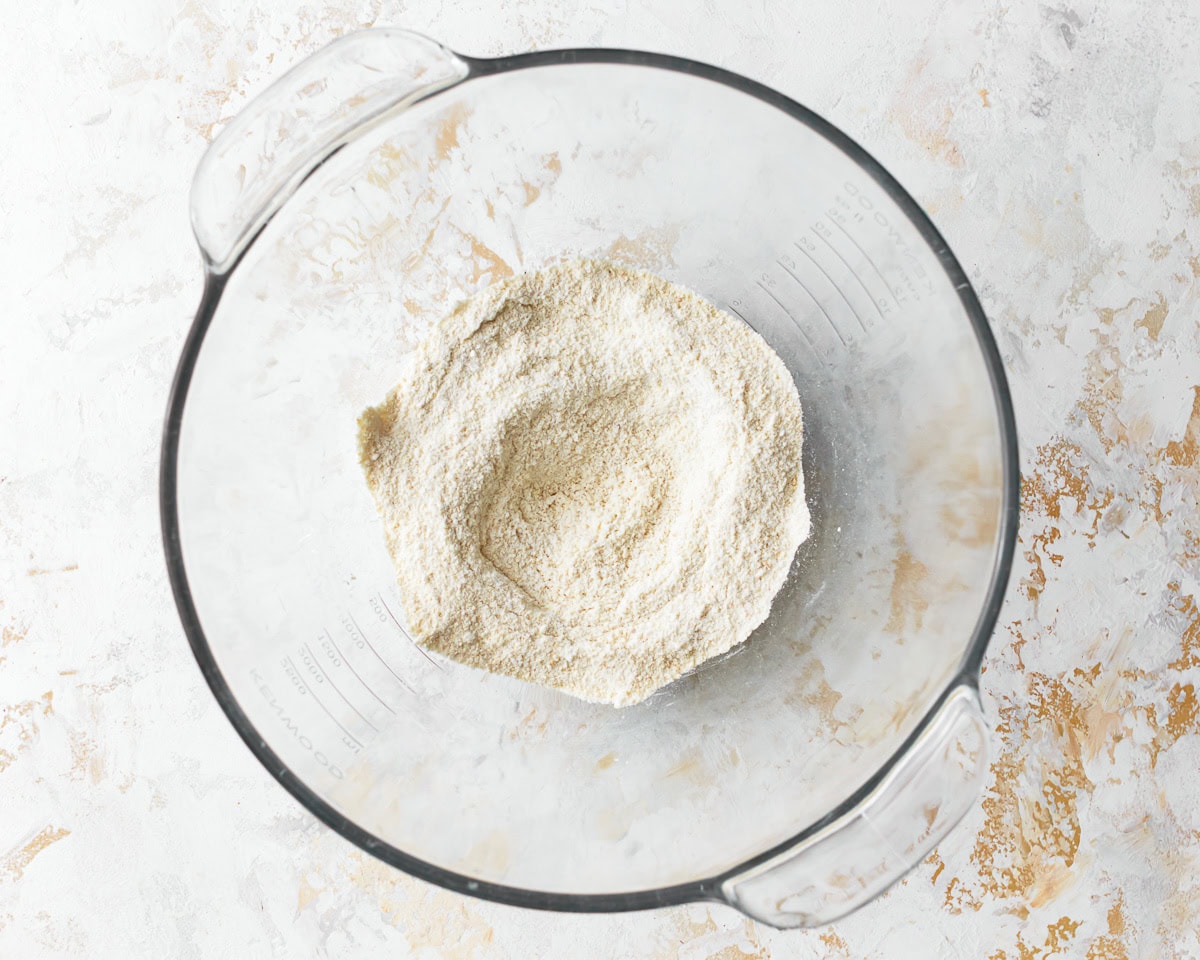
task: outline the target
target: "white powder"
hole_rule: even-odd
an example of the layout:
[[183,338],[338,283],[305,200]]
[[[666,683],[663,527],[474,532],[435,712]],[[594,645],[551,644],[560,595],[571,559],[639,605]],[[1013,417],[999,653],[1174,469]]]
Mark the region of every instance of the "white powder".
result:
[[801,465],[802,420],[799,399],[784,364],[755,332],[690,292],[652,275],[596,261],[580,261],[501,281],[458,307],[419,347],[414,367],[381,406],[368,409],[359,421],[360,457],[384,524],[407,618],[419,644],[465,664],[561,689],[582,698],[621,705],[637,702],[698,664],[739,644],[763,621],[809,528]]

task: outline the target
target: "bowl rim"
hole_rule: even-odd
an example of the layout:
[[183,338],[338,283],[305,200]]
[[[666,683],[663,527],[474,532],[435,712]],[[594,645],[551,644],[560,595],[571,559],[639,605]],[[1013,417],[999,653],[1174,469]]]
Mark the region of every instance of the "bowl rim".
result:
[[178,508],[178,457],[182,418],[196,362],[228,279],[246,251],[219,272],[207,268],[202,296],[173,377],[163,431],[160,466],[160,520],[167,570],[179,616],[193,654],[218,704],[252,753],[283,788],[320,821],[369,854],[409,874],[462,894],[525,908],[594,913],[648,909],[702,901],[729,902],[721,888],[728,881],[796,846],[862,804],[906,755],[953,692],[963,685],[977,691],[980,668],[1003,602],[1013,562],[1019,518],[1019,462],[1014,408],[1000,353],[984,311],[966,273],[927,214],[893,176],[858,143],[815,112],[770,87],[720,67],[678,56],[616,48],[563,48],[486,59],[454,54],[468,67],[466,75],[446,91],[473,80],[531,68],[588,64],[646,67],[681,73],[729,87],[774,107],[818,133],[867,173],[897,204],[935,254],[956,291],[973,330],[989,376],[999,422],[1002,463],[1002,502],[993,570],[986,595],[969,644],[955,674],[907,738],[864,784],[827,814],[776,845],[716,875],[680,884],[620,893],[572,893],[540,891],[477,879],[430,863],[390,845],[341,814],[298,777],[267,744],[241,708],[221,672],[203,630],[191,594],[182,553]]

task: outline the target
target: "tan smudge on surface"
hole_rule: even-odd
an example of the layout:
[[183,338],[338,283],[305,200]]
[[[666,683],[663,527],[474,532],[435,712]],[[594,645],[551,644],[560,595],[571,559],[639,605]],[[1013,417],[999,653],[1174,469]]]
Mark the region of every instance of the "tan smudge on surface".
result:
[[467,870],[478,875],[501,876],[507,871],[511,858],[509,843],[506,833],[494,831],[475,845],[466,855],[465,864]]
[[[211,142],[216,127],[229,121],[236,111],[226,111],[236,91],[239,65],[235,59],[227,59],[224,65],[224,83],[204,90],[185,118],[185,123],[205,140]],[[212,64],[219,49],[224,28],[214,20],[204,5],[193,0],[189,0],[175,15],[175,20],[191,21],[203,40],[204,55],[208,63]]]
[[311,903],[315,901],[321,891],[310,884],[307,878],[302,878],[299,885],[297,893],[297,905],[296,909],[297,915],[305,910]]
[[1168,693],[1169,715],[1164,730],[1174,741],[1197,728],[1198,708],[1194,685],[1176,683]]
[[700,786],[704,786],[713,782],[712,773],[708,771],[700,753],[694,752],[683,757],[663,774],[663,780],[680,779],[688,781]]
[[650,270],[661,269],[674,263],[673,251],[682,230],[678,224],[654,228],[650,228],[633,237],[621,237],[613,241],[602,255],[602,258],[614,260],[636,268]]
[[681,955],[687,946],[717,930],[717,926],[707,909],[703,920],[692,920],[692,909],[686,906],[672,910],[668,915],[670,924],[660,935],[663,940],[650,955],[656,960],[681,960]]
[[1194,684],[1175,683],[1167,694],[1168,715],[1165,723],[1158,727],[1155,738],[1150,746],[1151,754],[1151,765],[1155,767],[1160,752],[1174,745],[1181,737],[1191,734],[1200,734],[1200,705],[1197,700]]
[[923,810],[923,815],[926,822],[926,830],[931,829],[942,807],[942,803],[932,803],[925,806]]
[[952,167],[963,167],[965,160],[958,145],[950,136],[950,128],[954,118],[954,110],[948,103],[944,92],[925,76],[930,60],[922,57],[911,66],[889,108],[888,118],[899,126],[910,140],[922,147],[930,156]]
[[37,699],[24,701],[6,706],[0,713],[0,773],[8,768],[16,759],[17,755],[31,747],[38,733],[38,719],[50,716],[53,712],[53,691],[47,691]]
[[393,187],[404,175],[412,172],[417,166],[417,162],[406,147],[389,141],[377,148],[372,154],[370,163],[365,173],[365,178],[368,183],[382,190],[390,191]]
[[412,913],[394,919],[392,923],[402,923],[408,941],[424,948],[432,947],[438,956],[451,960],[473,960],[484,957],[495,936],[491,926],[466,905],[465,899],[439,890],[417,903]]
[[1068,890],[1075,881],[1075,876],[1070,866],[1060,863],[1051,865],[1044,875],[1039,876],[1030,891],[1028,902],[1029,907],[1036,909],[1052,903]]
[[27,576],[33,577],[51,574],[73,572],[79,569],[78,564],[69,564],[59,568],[48,568],[32,567],[27,570]]
[[718,927],[710,912],[706,908],[703,920],[693,920],[686,910],[680,913],[676,926],[682,939],[695,939],[718,930]]
[[793,685],[792,690],[785,698],[784,703],[806,706],[815,710],[824,725],[831,727],[838,723],[833,713],[844,696],[829,684],[824,666],[819,659],[814,658],[808,661],[800,671]]
[[[741,926],[740,938],[737,931],[721,928],[706,907],[702,918],[696,920],[697,907],[681,907],[670,912],[670,926],[659,935],[663,938],[651,955],[657,960],[721,960],[769,960],[772,955],[769,947],[761,942],[755,922],[746,919]],[[727,942],[737,936],[737,942]]]
[[1067,943],[1073,939],[1081,923],[1064,916],[1048,927],[1043,956],[1049,956],[1060,951]]
[[[1071,503],[1070,514],[1079,514],[1086,510],[1096,511],[1097,524],[1102,506],[1111,500],[1112,490],[1095,492],[1090,481],[1089,470],[1078,444],[1063,438],[1057,438],[1037,448],[1032,469],[1022,476],[1022,521],[1020,541],[1027,544],[1024,556],[1031,568],[1020,583],[1026,595],[1034,604],[1035,616],[1037,611],[1037,601],[1047,582],[1045,563],[1060,567],[1064,556],[1056,545],[1063,535],[1059,522],[1064,517],[1064,501]],[[1029,532],[1040,523],[1042,528]]]
[[884,630],[899,635],[920,630],[930,603],[927,584],[929,569],[905,549],[901,549],[894,560],[892,584],[889,595],[890,614]]
[[1151,341],[1158,341],[1170,311],[1170,302],[1165,294],[1157,292],[1153,301],[1141,301],[1144,307],[1140,316],[1129,317],[1129,311],[1139,300],[1131,299],[1122,306],[1100,308],[1097,313],[1100,323],[1093,331],[1097,344],[1084,358],[1085,388],[1078,402],[1078,410],[1092,427],[1108,454],[1120,446],[1124,459],[1152,468],[1158,465],[1159,458],[1153,457],[1146,461],[1141,449],[1153,427],[1154,417],[1151,411],[1144,412],[1127,424],[1121,418],[1126,396],[1122,379],[1136,352],[1136,340],[1128,335],[1130,330],[1144,329]]
[[538,708],[534,707],[519,720],[517,724],[509,733],[509,740],[540,741],[545,739],[549,724],[549,716],[539,715]]
[[511,266],[494,250],[477,237],[471,234],[464,234],[470,243],[471,259],[471,271],[469,275],[468,282],[473,285],[478,285],[485,275],[489,278],[490,283],[506,277],[512,276],[514,272]]
[[1123,943],[1117,937],[1103,935],[1094,939],[1089,946],[1085,960],[1130,960],[1129,956]]
[[850,948],[845,939],[832,929],[828,929],[819,933],[818,938],[823,945],[829,950],[834,951],[838,951],[837,956],[847,958],[851,957]]
[[1106,916],[1107,933],[1094,937],[1089,944],[1085,960],[1129,960],[1129,956],[1123,939],[1128,926],[1123,910],[1123,901],[1119,896],[1109,909]]
[[620,807],[615,806],[603,810],[596,816],[596,822],[599,833],[605,839],[611,842],[618,842],[626,836],[637,814],[637,810],[630,806]]
[[1168,306],[1164,295],[1159,293],[1156,302],[1150,306],[1142,317],[1134,321],[1135,328],[1145,329],[1151,340],[1158,340],[1168,313]]
[[[1151,846],[1149,852],[1156,857],[1156,863],[1163,876],[1174,881],[1173,887],[1158,906],[1154,935],[1158,941],[1165,942],[1182,934],[1193,935],[1197,928],[1197,900],[1195,880],[1200,868],[1200,858],[1197,854],[1196,844],[1200,839],[1200,830],[1190,830],[1187,836],[1188,844],[1166,846],[1159,841],[1158,846]],[[1176,955],[1169,958],[1174,960]]]
[[1200,610],[1193,594],[1181,595],[1179,583],[1173,582],[1168,585],[1168,591],[1175,595],[1171,609],[1183,621],[1180,637],[1180,656],[1168,664],[1171,669],[1181,671],[1200,666]]
[[[544,190],[553,186],[561,174],[562,165],[557,153],[544,155],[543,166],[545,173],[539,180],[535,178],[522,178],[518,185],[522,193],[522,205],[526,207],[530,206],[538,200]],[[489,218],[495,219],[495,210],[491,199],[485,201],[489,212]],[[514,233],[514,243],[518,242]]]
[[471,114],[471,110],[467,104],[459,102],[455,104],[445,111],[439,120],[435,142],[435,163],[448,160],[454,148],[459,147],[459,135],[463,126]]
[[962,543],[970,547],[984,547],[994,542],[999,524],[999,516],[996,509],[997,501],[990,489],[986,487],[976,465],[974,479],[964,478],[963,482],[972,486],[965,487],[961,495],[946,499],[941,508],[939,518],[948,538]]
[[1016,660],[1017,666],[1021,671],[1025,670],[1025,664],[1020,653],[1028,641],[1028,639],[1022,631],[1024,621],[1018,620],[1010,624],[1008,629],[1013,638],[1012,643],[1008,646]]
[[1113,935],[1120,935],[1124,933],[1126,926],[1126,922],[1123,913],[1122,902],[1119,898],[1112,906],[1107,913],[1107,922],[1109,933]]
[[991,444],[991,434],[979,421],[963,417],[962,410],[971,406],[972,399],[965,387],[960,387],[944,408],[932,413],[906,451],[905,480],[940,500],[939,517],[941,532],[948,540],[974,548],[989,547],[994,541],[999,522],[1002,482],[1000,457],[981,457],[978,452]]
[[1043,960],[1056,956],[1070,956],[1073,951],[1068,948],[1073,941],[1082,922],[1063,915],[1056,921],[1047,925],[1042,944],[1038,945],[1029,943],[1022,932],[1018,932],[1012,954],[1003,948],[988,954],[988,960]]
[[[138,208],[148,202],[137,194],[110,188],[99,190],[98,195],[106,200],[107,212],[98,220],[77,220],[72,224],[73,245],[63,256],[59,264],[60,268],[81,263],[93,263],[102,250],[108,246],[112,237],[118,230],[137,219]],[[152,286],[146,288],[147,292],[154,290]]]
[[924,862],[935,867],[930,879],[931,885],[936,885],[938,878],[945,869],[946,865],[944,860],[943,860],[935,850],[927,856]]
[[65,828],[56,828],[48,825],[29,841],[0,861],[0,874],[6,874],[11,881],[19,880],[35,858],[53,844],[70,835],[71,831]]
[[1164,451],[1164,458],[1175,466],[1194,466],[1200,454],[1200,386],[1194,386],[1193,391],[1193,404],[1184,434],[1180,439],[1168,442]]
[[753,952],[746,952],[739,946],[735,944],[730,944],[712,953],[708,954],[705,960],[768,960],[770,953],[766,952],[766,948],[758,949]]
[[[1133,702],[1133,695],[1127,684],[1123,671],[1115,669],[1118,659],[1115,655],[1110,662],[1110,669],[1100,672],[1093,684],[1090,700],[1082,707],[1081,716],[1083,727],[1080,733],[1083,759],[1088,762],[1106,752],[1111,762],[1115,760],[1115,749],[1118,743],[1126,737],[1126,726],[1131,713],[1137,712]],[[1127,634],[1127,641],[1132,638]]]
[[616,754],[613,752],[609,752],[597,760],[595,764],[595,770],[600,771],[608,769],[616,762]]
[[954,116],[953,109],[946,104],[939,109],[927,108],[919,113],[911,113],[901,120],[901,127],[909,138],[920,145],[933,157],[955,168],[963,167],[965,162],[958,145],[948,135]]
[[69,773],[71,779],[87,779],[94,785],[99,784],[103,776],[103,760],[95,740],[81,731],[72,731],[69,735],[69,742],[72,760]]
[[431,951],[445,960],[479,960],[495,938],[491,926],[476,913],[473,901],[418,881],[356,850],[350,857],[351,868],[346,878],[350,884],[373,899],[384,922],[403,931],[410,945]]

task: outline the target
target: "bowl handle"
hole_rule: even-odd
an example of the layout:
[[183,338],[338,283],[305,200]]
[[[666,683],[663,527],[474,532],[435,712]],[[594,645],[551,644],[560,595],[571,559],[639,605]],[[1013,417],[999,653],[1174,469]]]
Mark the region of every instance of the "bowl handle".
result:
[[900,760],[856,807],[772,858],[724,881],[720,891],[727,902],[756,919],[779,928],[818,926],[840,918],[884,892],[924,858],[974,804],[988,769],[987,750],[989,728],[982,714],[975,688],[964,685],[952,690],[929,725]]
[[297,65],[255,98],[223,128],[204,154],[191,184],[190,205],[191,224],[209,270],[216,273],[226,271],[285,201],[317,167],[370,125],[467,77],[468,65],[451,51],[432,40],[413,32],[387,28],[352,33],[337,39]]

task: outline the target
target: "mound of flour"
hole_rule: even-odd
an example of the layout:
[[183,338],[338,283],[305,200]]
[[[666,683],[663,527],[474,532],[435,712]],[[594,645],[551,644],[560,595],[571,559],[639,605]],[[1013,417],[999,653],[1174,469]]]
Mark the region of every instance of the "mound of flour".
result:
[[418,348],[414,366],[382,405],[368,409],[359,420],[359,456],[384,524],[408,622],[421,645],[465,664],[567,691],[582,698],[620,705],[636,703],[698,664],[741,643],[765,617],[809,528],[801,465],[802,409],[785,365],[755,332],[685,289],[646,273],[596,261],[579,261],[499,282],[458,307]]

